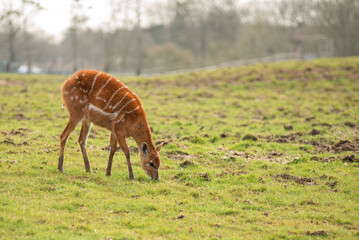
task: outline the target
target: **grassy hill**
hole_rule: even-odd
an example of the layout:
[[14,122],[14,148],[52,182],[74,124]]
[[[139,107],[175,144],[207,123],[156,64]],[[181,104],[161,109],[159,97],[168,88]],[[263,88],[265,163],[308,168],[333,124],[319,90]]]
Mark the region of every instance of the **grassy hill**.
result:
[[[129,181],[126,161],[121,150],[116,153],[111,177],[105,177],[108,154],[109,132],[94,125],[88,141],[88,152],[92,173],[85,173],[78,140],[80,125],[71,136],[65,149],[64,174],[57,171],[59,135],[67,123],[67,112],[62,107],[60,89],[67,76],[0,74],[0,239],[253,239],[266,239],[359,238],[359,136],[359,58],[345,58],[266,64],[166,76],[144,77],[117,77],[141,97],[156,142],[165,142],[161,155],[160,182],[151,181],[141,169],[138,153],[132,148],[131,156],[136,181]],[[129,146],[135,146],[134,140],[128,139]]]

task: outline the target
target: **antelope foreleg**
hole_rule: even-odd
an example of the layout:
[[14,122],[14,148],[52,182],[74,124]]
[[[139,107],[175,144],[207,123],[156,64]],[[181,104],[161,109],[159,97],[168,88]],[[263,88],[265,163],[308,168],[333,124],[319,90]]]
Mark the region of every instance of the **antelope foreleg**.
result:
[[129,176],[130,180],[134,180],[134,176],[131,163],[130,160],[130,155],[128,147],[126,143],[126,140],[124,136],[121,136],[117,134],[116,136],[118,141],[119,145],[123,152],[126,157],[127,164],[128,166]]

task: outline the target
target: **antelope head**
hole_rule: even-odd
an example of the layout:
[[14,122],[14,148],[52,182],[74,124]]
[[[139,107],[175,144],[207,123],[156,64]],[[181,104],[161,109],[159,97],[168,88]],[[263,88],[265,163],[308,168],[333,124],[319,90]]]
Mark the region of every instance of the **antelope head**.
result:
[[158,172],[160,164],[159,152],[163,144],[164,143],[162,143],[155,148],[155,149],[151,151],[147,143],[145,142],[144,142],[141,144],[140,151],[141,167],[147,175],[151,177],[151,179],[158,180],[159,178],[159,174]]

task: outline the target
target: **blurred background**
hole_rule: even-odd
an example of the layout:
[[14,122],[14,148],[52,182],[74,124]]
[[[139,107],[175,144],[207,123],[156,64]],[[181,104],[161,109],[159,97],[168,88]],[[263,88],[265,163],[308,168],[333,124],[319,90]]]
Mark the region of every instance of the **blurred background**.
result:
[[324,57],[359,55],[359,0],[109,0],[105,1],[81,0],[48,1],[44,0],[1,0],[0,5],[0,72],[68,74],[83,68],[92,68],[113,73],[127,75],[156,74],[205,68],[213,68],[221,66],[233,66],[266,61],[278,61],[288,59],[310,59]]

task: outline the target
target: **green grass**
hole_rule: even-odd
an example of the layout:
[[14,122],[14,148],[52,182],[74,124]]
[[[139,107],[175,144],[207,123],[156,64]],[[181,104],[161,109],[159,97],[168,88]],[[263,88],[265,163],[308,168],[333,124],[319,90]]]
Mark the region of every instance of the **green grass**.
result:
[[[108,154],[109,132],[95,126],[90,135],[88,150],[92,172],[86,174],[78,143],[79,125],[71,136],[65,149],[64,174],[57,171],[59,135],[67,123],[67,112],[62,107],[60,90],[66,76],[0,74],[0,239],[310,239],[314,238],[345,239],[359,238],[359,176],[358,171],[359,133],[359,58],[344,58],[266,64],[166,76],[118,78],[141,97],[153,134],[154,142],[165,141],[166,145],[161,150],[160,182],[151,181],[141,169],[138,154],[132,151],[131,156],[136,181],[129,181],[126,161],[121,151],[116,153],[111,177],[105,177]],[[129,138],[128,144],[135,147],[135,142]],[[313,128],[320,131],[313,134]]]

